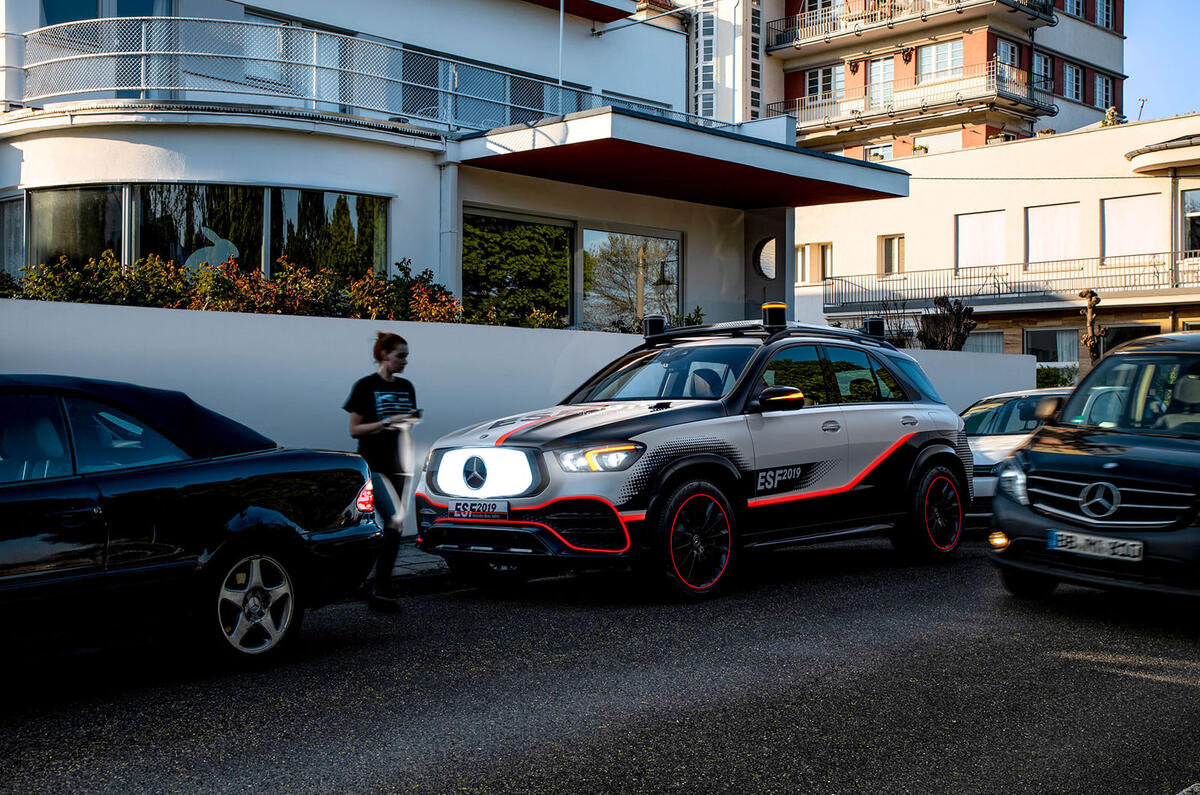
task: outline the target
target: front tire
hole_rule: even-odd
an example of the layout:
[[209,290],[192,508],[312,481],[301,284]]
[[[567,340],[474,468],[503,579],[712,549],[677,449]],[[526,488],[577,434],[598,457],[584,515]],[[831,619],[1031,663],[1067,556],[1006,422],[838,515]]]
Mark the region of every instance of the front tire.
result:
[[284,557],[257,553],[240,553],[229,558],[215,569],[215,576],[208,581],[201,607],[213,645],[223,657],[241,663],[277,658],[290,645],[302,625],[303,610],[295,574]]
[[1002,582],[1006,590],[1015,597],[1027,599],[1040,599],[1049,596],[1057,587],[1058,581],[1050,576],[1032,572],[1003,568],[1000,572]]
[[716,592],[730,579],[737,555],[737,536],[736,515],[731,504],[719,486],[707,480],[695,479],[678,484],[668,494],[656,512],[654,553],[658,562],[659,581],[665,584],[670,592],[685,598],[701,598]]
[[923,471],[908,499],[908,517],[891,535],[892,544],[899,550],[930,559],[943,559],[951,557],[956,553],[964,527],[964,506],[962,496],[964,490],[956,474],[946,466],[934,465]]

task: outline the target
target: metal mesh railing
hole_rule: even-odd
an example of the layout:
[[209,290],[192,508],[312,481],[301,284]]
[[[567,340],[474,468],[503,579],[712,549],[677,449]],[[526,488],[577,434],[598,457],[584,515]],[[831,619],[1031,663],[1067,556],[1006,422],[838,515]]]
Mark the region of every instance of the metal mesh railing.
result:
[[790,114],[796,118],[798,128],[828,126],[847,121],[858,123],[874,117],[886,117],[909,111],[923,111],[949,104],[959,104],[1000,97],[1049,111],[1054,109],[1053,94],[1035,81],[1031,81],[1029,73],[1016,67],[993,60],[984,63],[969,65],[939,74],[900,79],[886,83],[855,87],[838,92],[809,95],[791,100],[769,104],[766,109],[766,116]]
[[865,275],[826,278],[823,282],[823,299],[826,312],[863,311],[885,307],[918,309],[930,306],[935,298],[943,296],[975,304],[1021,303],[1036,300],[1075,298],[1081,290],[1094,289],[1103,295],[1175,289],[1200,289],[1200,251],[1178,251],[1112,257],[996,265],[906,272],[887,276]]
[[[960,11],[967,7],[982,5],[995,5],[997,0],[842,0],[828,7],[811,10],[769,22],[767,26],[767,48],[771,48],[796,45],[850,33],[858,34],[875,27],[895,24],[902,21],[919,18],[924,19],[930,15],[948,11]],[[999,0],[1003,5],[1024,10],[1048,20],[1054,19],[1053,4],[1047,0]]]
[[510,72],[441,57],[395,45],[296,26],[175,17],[123,17],[72,22],[35,30],[25,36],[25,103],[34,105],[53,99],[114,96],[203,101],[242,96],[275,105],[433,122],[453,129],[484,130],[600,107],[618,106],[677,121],[711,127],[726,127],[724,122],[694,116],[657,105],[572,88]]

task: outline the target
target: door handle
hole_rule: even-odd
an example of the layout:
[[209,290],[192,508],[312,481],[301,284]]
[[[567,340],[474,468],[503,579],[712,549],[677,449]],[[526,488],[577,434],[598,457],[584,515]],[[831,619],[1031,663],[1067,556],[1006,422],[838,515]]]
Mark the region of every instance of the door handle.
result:
[[918,419],[910,415],[907,415],[902,417],[900,421],[902,425],[907,426],[914,426],[918,425]]
[[835,432],[839,431],[841,427],[839,423],[833,420],[825,421],[822,426],[822,430],[826,432]]
[[93,507],[60,511],[50,513],[49,517],[57,520],[61,526],[69,528],[76,528],[82,526],[88,519],[99,517],[103,512],[101,507]]

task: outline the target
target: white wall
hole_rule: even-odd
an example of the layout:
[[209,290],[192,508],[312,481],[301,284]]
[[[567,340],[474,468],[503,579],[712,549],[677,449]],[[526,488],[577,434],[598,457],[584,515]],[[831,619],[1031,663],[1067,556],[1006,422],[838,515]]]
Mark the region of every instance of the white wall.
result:
[[404,376],[412,381],[425,417],[414,433],[420,457],[436,437],[472,423],[556,404],[597,370],[642,341],[638,336],[589,332],[279,316],[26,301],[0,300],[0,372],[57,374],[112,379],[183,391],[200,403],[248,425],[286,446],[353,451],[344,404],[354,381],[376,369],[371,353],[376,331],[399,333],[410,343],[410,360]]
[[956,411],[960,412],[978,399],[999,393],[1036,387],[1036,362],[1034,356],[1021,354],[992,354],[918,349],[903,351],[918,360],[944,400]]

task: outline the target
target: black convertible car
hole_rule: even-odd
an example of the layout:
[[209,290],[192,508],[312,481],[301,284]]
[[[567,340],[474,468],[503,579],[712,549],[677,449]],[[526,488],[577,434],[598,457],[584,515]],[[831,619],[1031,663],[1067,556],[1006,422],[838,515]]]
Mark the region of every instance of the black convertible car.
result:
[[251,429],[199,405],[182,393],[107,381],[41,375],[0,375],[0,618],[9,632],[20,626],[57,628],[68,633],[89,615],[123,624],[189,620],[217,649],[235,659],[258,659],[278,653],[299,631],[304,611],[352,594],[370,570],[381,536],[374,519],[369,470],[362,459],[353,454],[284,449]]

